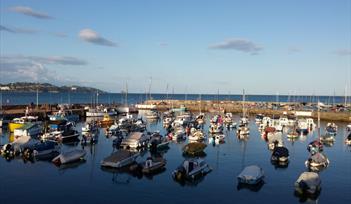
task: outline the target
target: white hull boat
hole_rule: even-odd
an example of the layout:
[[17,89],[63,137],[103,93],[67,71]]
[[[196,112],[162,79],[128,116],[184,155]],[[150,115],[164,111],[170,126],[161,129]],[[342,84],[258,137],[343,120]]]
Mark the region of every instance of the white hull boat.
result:
[[83,159],[86,153],[85,150],[78,150],[76,149],[71,151],[63,153],[62,153],[53,159],[52,162],[58,165],[70,163]]

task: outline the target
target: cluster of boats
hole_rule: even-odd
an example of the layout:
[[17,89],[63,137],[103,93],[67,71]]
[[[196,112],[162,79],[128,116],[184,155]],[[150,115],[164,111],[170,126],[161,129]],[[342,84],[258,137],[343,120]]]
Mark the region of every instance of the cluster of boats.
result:
[[[195,115],[182,109],[178,110],[170,110],[161,114],[154,110],[145,113],[143,117],[136,118],[128,113],[117,120],[106,108],[100,120],[91,119],[85,122],[80,131],[75,128],[76,118],[63,112],[59,112],[50,116],[47,121],[41,122],[35,117],[28,116],[14,119],[9,125],[9,131],[14,132],[15,138],[12,142],[2,145],[1,152],[5,158],[10,159],[19,155],[29,159],[49,158],[55,165],[62,165],[83,160],[86,154],[85,149],[73,149],[69,151],[61,151],[60,144],[75,141],[80,141],[82,145],[95,145],[98,141],[101,128],[105,128],[105,135],[112,140],[113,153],[105,157],[100,164],[102,168],[125,169],[133,172],[137,171],[147,175],[154,174],[165,169],[167,161],[163,158],[171,142],[186,142],[183,147],[183,154],[185,159],[172,173],[172,178],[181,182],[191,182],[208,174],[212,169],[204,159],[205,153],[204,151],[208,144],[218,145],[225,142],[225,129],[235,129],[238,140],[247,140],[250,134],[250,121],[245,111],[237,124],[234,119],[232,113],[214,115],[210,118],[208,133],[203,130],[207,117],[202,113]],[[282,134],[286,130],[288,139],[293,139],[299,137],[304,137],[316,127],[312,118],[303,118],[297,119],[289,116],[279,117],[270,117],[259,114],[255,119],[259,130],[271,154],[271,162],[278,167],[286,167],[289,162],[289,151],[284,145]],[[305,164],[309,171],[302,173],[295,183],[296,193],[301,194],[316,195],[320,190],[321,181],[318,172],[328,167],[329,161],[323,151],[323,145],[335,141],[338,129],[335,123],[328,123],[325,129],[325,134],[309,144],[307,149],[310,154]],[[238,184],[254,186],[264,183],[264,172],[262,168],[256,165],[251,165],[244,168],[237,177]],[[167,133],[162,136],[159,131],[153,132],[147,132],[147,121],[157,120],[161,117],[163,125]],[[146,152],[150,153],[146,160],[140,162],[139,156]],[[351,127],[347,127],[350,133],[344,142],[351,145]],[[94,115],[91,109],[89,115]]]

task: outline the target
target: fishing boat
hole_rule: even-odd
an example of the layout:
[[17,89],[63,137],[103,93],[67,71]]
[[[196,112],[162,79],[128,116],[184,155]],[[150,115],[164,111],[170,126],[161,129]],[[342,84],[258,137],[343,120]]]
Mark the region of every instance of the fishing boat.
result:
[[318,173],[312,172],[303,172],[299,177],[295,183],[295,190],[299,195],[303,195],[306,194],[311,195],[315,194],[319,192],[321,188],[321,181],[319,176]]
[[142,172],[145,174],[151,174],[157,172],[165,168],[167,162],[166,161],[164,158],[160,157],[155,158],[151,157],[148,157],[145,162],[144,162],[141,164],[142,168]]
[[120,168],[126,166],[127,166],[133,163],[139,155],[139,153],[137,152],[131,152],[123,149],[113,153],[109,156],[105,158],[101,161],[101,166],[103,167]]
[[241,183],[252,185],[255,185],[263,181],[264,177],[264,172],[262,168],[256,165],[252,165],[244,168],[242,172],[237,176],[238,182]]
[[15,129],[21,128],[22,127],[27,123],[33,123],[37,122],[38,117],[30,116],[26,116],[19,118],[15,118],[11,121],[10,121],[8,125],[9,129],[10,132],[13,133]]
[[211,169],[209,165],[202,159],[188,159],[184,161],[183,162],[177,169],[172,172],[172,175],[173,179],[180,181],[185,180],[194,180],[205,175],[211,171]]
[[64,164],[75,162],[80,160],[84,159],[86,152],[85,150],[81,150],[76,149],[66,152],[64,152],[59,155],[52,160],[53,163],[59,166],[59,165]]
[[14,131],[14,135],[15,137],[19,137],[26,136],[33,137],[37,136],[42,133],[42,126],[37,123],[25,123],[22,127],[18,128],[17,127]]
[[51,114],[53,115],[48,115],[49,119],[52,121],[66,120],[71,122],[75,122],[79,121],[79,115],[75,114],[71,111],[59,110],[58,112]]
[[60,138],[62,135],[63,131],[53,130],[52,132],[51,130],[47,132],[40,136],[41,139],[44,140],[55,140],[56,138]]

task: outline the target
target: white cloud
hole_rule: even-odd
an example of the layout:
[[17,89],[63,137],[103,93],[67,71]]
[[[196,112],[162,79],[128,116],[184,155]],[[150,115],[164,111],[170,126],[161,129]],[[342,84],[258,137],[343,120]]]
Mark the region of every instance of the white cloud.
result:
[[0,59],[1,75],[2,81],[6,82],[21,81],[29,81],[52,82],[62,82],[67,80],[57,75],[55,71],[46,67],[49,65],[68,65],[73,66],[84,65],[88,64],[85,61],[74,57],[58,56],[45,57],[29,56],[13,55],[15,56],[1,56]]
[[101,36],[96,32],[90,29],[84,29],[80,31],[78,37],[79,35],[79,38],[87,42],[93,43],[98,45],[107,46],[116,47],[117,45],[117,44]]
[[214,49],[231,50],[235,50],[247,53],[256,54],[264,48],[251,41],[246,39],[230,38],[232,39],[228,39],[222,42],[216,43],[212,45],[209,46],[210,49]]
[[16,7],[11,7],[10,10],[11,11],[22,14],[36,18],[41,19],[51,19],[54,18],[48,15],[48,14],[36,11],[35,12],[32,8],[24,6],[14,6]]

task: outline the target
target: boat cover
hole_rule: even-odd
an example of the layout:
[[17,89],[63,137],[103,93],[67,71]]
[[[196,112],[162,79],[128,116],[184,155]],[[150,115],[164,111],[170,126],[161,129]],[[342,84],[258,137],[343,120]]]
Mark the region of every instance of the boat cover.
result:
[[319,163],[323,163],[327,162],[327,158],[324,154],[317,152],[317,153],[311,156],[310,159],[312,162]]
[[272,155],[278,157],[287,157],[289,156],[289,152],[287,148],[285,147],[275,147],[274,151],[273,151]]
[[307,186],[307,187],[311,188],[315,188],[321,184],[321,182],[320,178],[318,174],[314,172],[303,172],[299,177],[296,182],[298,185],[302,180]]
[[243,178],[247,180],[257,180],[263,177],[264,175],[264,173],[261,167],[254,165],[249,166],[245,167],[243,171],[238,175],[238,178]]

